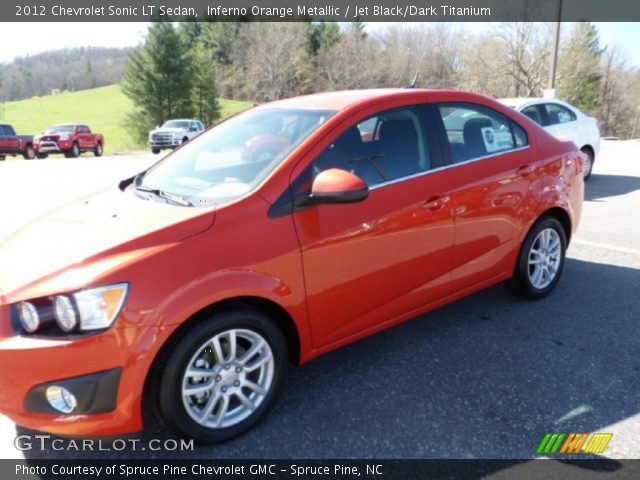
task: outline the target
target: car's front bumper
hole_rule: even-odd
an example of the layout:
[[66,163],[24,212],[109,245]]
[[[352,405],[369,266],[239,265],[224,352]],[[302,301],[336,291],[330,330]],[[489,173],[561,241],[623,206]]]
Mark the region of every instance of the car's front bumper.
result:
[[[16,335],[11,327],[8,306],[0,306],[0,368],[2,372],[0,379],[0,411],[19,425],[33,429],[59,434],[76,436],[89,435],[110,435],[132,433],[142,429],[141,405],[143,388],[146,376],[157,350],[170,333],[166,330],[155,327],[134,327],[115,329],[99,334],[73,338],[59,338],[51,339]],[[78,407],[69,414],[62,414],[48,407],[44,393],[46,387],[53,384],[65,387],[78,397]]]

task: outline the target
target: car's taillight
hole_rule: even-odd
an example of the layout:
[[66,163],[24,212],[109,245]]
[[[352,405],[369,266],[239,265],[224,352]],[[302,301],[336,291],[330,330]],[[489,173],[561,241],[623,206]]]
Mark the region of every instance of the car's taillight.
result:
[[586,158],[585,159],[585,155],[583,152],[580,152],[576,153],[576,170],[579,175],[583,172]]

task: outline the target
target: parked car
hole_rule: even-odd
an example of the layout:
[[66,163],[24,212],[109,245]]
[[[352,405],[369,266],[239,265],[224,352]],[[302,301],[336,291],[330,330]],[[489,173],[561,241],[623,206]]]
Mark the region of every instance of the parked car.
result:
[[204,131],[204,125],[201,121],[193,119],[177,119],[166,121],[163,125],[149,132],[149,142],[151,149],[154,154],[158,154],[162,149],[173,149],[190,140]]
[[543,127],[550,133],[561,140],[572,140],[585,155],[584,177],[586,181],[591,174],[593,166],[600,149],[600,133],[598,120],[588,116],[577,108],[561,100],[541,98],[506,98],[499,101],[521,112]]
[[[538,300],[553,291],[563,270],[566,249],[578,225],[584,192],[582,172],[584,157],[572,142],[561,142],[525,116],[485,96],[460,91],[387,89],[324,93],[265,104],[227,119],[138,175],[39,218],[10,237],[0,248],[0,388],[0,411],[21,426],[75,436],[121,434],[141,430],[143,397],[176,433],[208,443],[228,439],[252,427],[273,406],[289,362],[298,364],[502,281],[516,294]],[[287,147],[272,157],[248,162],[241,156],[250,135],[263,135],[265,125],[289,122],[293,129]],[[450,125],[449,118],[467,118]]]
[[33,135],[17,135],[13,127],[7,124],[0,124],[0,161],[3,160],[8,156],[22,155],[26,159],[35,159],[35,152],[33,146]]
[[84,152],[93,152],[96,157],[102,156],[104,149],[105,141],[102,134],[92,133],[89,127],[83,124],[64,124],[51,127],[41,135],[34,137],[34,146],[36,154],[38,158],[45,158],[52,153],[63,153],[67,158],[78,157]]

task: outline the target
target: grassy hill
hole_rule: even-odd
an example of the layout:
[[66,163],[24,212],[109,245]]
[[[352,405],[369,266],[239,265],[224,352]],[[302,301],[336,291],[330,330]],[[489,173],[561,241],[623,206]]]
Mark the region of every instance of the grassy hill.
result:
[[[75,92],[67,92],[52,96],[34,97],[30,99],[5,103],[1,122],[12,124],[19,134],[39,134],[54,124],[78,122],[88,124],[93,131],[105,135],[105,154],[112,154],[142,149],[146,150],[146,145],[137,145],[128,132],[125,117],[133,108],[131,101],[122,93],[118,84],[110,86]],[[251,102],[246,102],[220,99],[222,118],[251,106]]]

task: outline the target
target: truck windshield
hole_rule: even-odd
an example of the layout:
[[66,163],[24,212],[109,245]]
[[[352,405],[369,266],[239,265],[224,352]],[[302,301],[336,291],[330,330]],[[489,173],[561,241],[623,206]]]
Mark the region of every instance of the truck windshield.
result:
[[161,192],[184,199],[186,204],[205,207],[229,202],[248,193],[263,180],[304,140],[336,113],[332,111],[257,108],[242,113],[227,120],[187,143],[135,180],[133,187],[141,190]]
[[183,129],[187,129],[189,125],[189,121],[181,121],[171,120],[173,121],[168,121],[163,124],[162,128],[170,128]]
[[75,125],[58,125],[51,127],[48,131],[48,133],[71,133],[75,131]]

